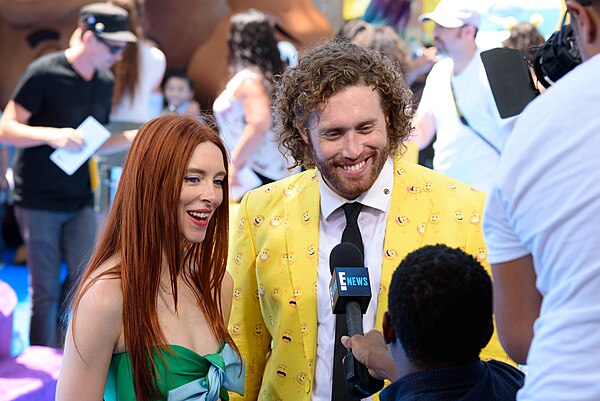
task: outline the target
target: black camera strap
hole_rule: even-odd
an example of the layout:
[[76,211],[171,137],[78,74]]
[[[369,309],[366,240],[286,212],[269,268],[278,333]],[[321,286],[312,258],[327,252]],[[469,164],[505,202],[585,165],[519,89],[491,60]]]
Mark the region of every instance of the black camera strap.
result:
[[460,109],[456,100],[455,94],[452,83],[450,83],[452,96],[456,109],[459,118],[462,123],[472,132],[482,140],[490,147],[499,155],[501,154],[500,150],[488,139],[470,125],[462,113]]

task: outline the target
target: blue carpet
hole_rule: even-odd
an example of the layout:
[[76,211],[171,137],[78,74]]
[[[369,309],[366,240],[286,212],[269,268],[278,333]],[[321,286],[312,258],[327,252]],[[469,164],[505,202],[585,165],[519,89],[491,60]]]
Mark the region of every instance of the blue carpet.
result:
[[[15,265],[11,263],[14,257],[14,250],[6,250],[4,257],[4,266],[0,268],[0,279],[10,285],[15,291],[18,298],[18,302],[13,315],[13,336],[11,346],[11,354],[15,356],[19,355],[23,350],[29,346],[29,333],[31,305],[30,297],[28,293],[28,281],[29,271],[27,265]],[[66,275],[66,267],[63,262],[62,269],[62,280]]]
[[18,302],[13,315],[13,337],[11,347],[11,354],[15,356],[21,353],[29,344],[29,329],[30,307],[30,300],[28,294],[28,269],[26,265],[13,265],[12,262],[14,255],[14,251],[6,250],[4,257],[4,265],[0,270],[0,280],[6,282],[17,292]]

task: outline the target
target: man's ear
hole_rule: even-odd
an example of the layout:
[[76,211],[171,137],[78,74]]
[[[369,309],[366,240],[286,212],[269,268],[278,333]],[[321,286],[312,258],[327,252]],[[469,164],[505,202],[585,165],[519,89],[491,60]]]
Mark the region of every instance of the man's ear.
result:
[[394,329],[388,312],[385,312],[383,317],[383,321],[382,330],[385,343],[388,344],[392,343],[396,341],[396,334],[395,329]]
[[297,128],[299,131],[301,137],[306,144],[309,144],[308,134],[307,129],[303,126],[297,126]]
[[593,18],[591,7],[584,6],[576,1],[567,1],[567,8],[572,18],[571,24],[572,23],[577,25],[578,41],[579,46],[585,46],[594,43],[597,39],[598,31],[600,28],[598,25],[598,21]]

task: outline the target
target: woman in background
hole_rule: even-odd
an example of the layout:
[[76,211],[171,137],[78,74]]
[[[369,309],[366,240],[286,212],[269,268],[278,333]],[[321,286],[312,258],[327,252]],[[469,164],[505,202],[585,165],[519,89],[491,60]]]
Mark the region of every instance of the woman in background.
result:
[[[162,96],[161,85],[166,67],[166,58],[162,51],[156,47],[144,37],[139,16],[138,2],[134,0],[111,0],[107,3],[121,7],[128,12],[128,22],[130,31],[135,33],[138,38],[138,42],[128,45],[123,52],[121,60],[113,65],[112,70],[115,77],[110,118],[110,123],[107,128],[113,133],[136,129],[144,123],[160,115],[162,111]],[[118,179],[127,152],[121,152],[110,155],[95,156],[93,160],[97,161],[98,171],[91,170],[93,174],[99,174],[97,182],[103,185],[96,190],[95,197],[95,203],[100,211],[106,212],[110,206],[114,192],[111,188],[115,188],[118,184]],[[104,219],[100,219],[99,224],[99,231],[104,225]]]
[[[162,51],[144,39],[140,39],[137,43],[129,46],[124,50],[122,61],[115,63],[112,69],[115,76],[115,83],[112,102],[112,109],[110,117],[111,122],[118,122],[142,124],[160,115],[162,110],[162,98],[161,85],[166,67],[166,58]],[[138,11],[135,0],[112,0],[108,2],[127,10],[130,30],[135,33],[138,38],[144,38],[138,16]]]
[[271,95],[273,87],[273,77],[281,73],[286,66],[281,57],[273,23],[260,11],[251,9],[232,16],[228,41],[229,65],[232,76],[225,89],[214,102],[213,110],[224,140],[231,152],[232,162],[232,198],[238,202],[246,192],[261,185],[275,181],[289,175],[287,162],[284,156],[280,153],[272,132]]
[[540,93],[546,89],[538,80],[533,68],[536,53],[541,46],[545,43],[545,39],[534,25],[530,23],[521,23],[516,25],[509,30],[509,37],[502,42],[503,47],[515,49],[520,51],[523,57],[527,60],[534,85]]
[[423,54],[417,58],[413,59],[408,47],[391,26],[372,26],[364,21],[360,28],[351,39],[351,42],[363,47],[379,50],[398,63],[405,77],[407,84],[412,85],[418,77],[429,72],[430,69],[437,60],[435,48],[423,49]]
[[228,194],[226,149],[215,131],[194,118],[171,114],[159,117],[142,126],[130,149],[106,228],[84,274],[74,299],[73,318],[68,330],[63,362],[57,389],[57,400],[125,401],[134,400],[183,400],[193,396],[205,396],[207,401],[228,400],[227,390],[243,393],[243,371],[237,350],[226,328],[233,292],[231,276],[225,271],[228,245]]

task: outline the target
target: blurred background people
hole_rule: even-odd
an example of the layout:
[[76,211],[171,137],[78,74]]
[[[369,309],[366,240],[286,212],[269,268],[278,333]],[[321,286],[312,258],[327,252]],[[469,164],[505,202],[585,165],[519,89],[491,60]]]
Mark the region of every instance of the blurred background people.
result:
[[425,49],[423,54],[419,57],[413,60],[412,56],[408,47],[391,26],[374,26],[364,23],[361,29],[356,32],[352,38],[352,42],[358,45],[379,50],[400,64],[401,69],[404,74],[407,84],[412,85],[417,78],[421,75],[428,72],[437,60],[435,49]]
[[336,34],[335,39],[337,40],[342,38],[346,38],[347,40],[352,41],[359,32],[370,27],[370,24],[363,20],[359,18],[354,18],[344,22]]
[[[108,123],[114,78],[109,69],[116,62],[120,60],[127,44],[138,40],[129,29],[126,11],[119,7],[102,3],[93,3],[81,9],[79,19],[81,38],[66,50],[49,54],[32,62],[24,73],[0,120],[0,140],[19,148],[14,165],[14,190],[15,212],[22,237],[27,247],[27,260],[30,271],[30,285],[32,304],[30,335],[31,345],[62,346],[63,327],[57,324],[61,318],[60,308],[72,282],[76,280],[93,247],[96,233],[96,217],[94,212],[89,165],[87,161],[72,174],[68,174],[51,161],[50,155],[56,149],[79,151],[84,147],[83,134],[75,129],[90,115],[103,124]],[[128,147],[136,132],[129,132],[111,136],[98,151],[122,151]],[[66,281],[61,285],[60,274],[63,258],[66,262],[68,272]]]
[[160,115],[162,110],[162,98],[161,85],[166,67],[166,58],[162,51],[151,42],[145,39],[141,21],[139,21],[139,2],[135,0],[110,0],[108,4],[113,4],[124,9],[128,12],[128,21],[130,29],[140,40],[134,45],[127,47],[123,53],[122,60],[114,64],[112,68],[115,78],[110,119],[111,123],[131,123],[142,124]]
[[[122,59],[114,64],[111,69],[115,77],[110,118],[110,122],[107,127],[112,133],[117,133],[131,129],[136,129],[142,124],[160,115],[162,111],[162,96],[161,85],[166,67],[166,58],[162,51],[156,47],[152,42],[145,39],[140,18],[142,9],[139,2],[135,0],[109,0],[108,3],[125,9],[128,13],[128,22],[130,30],[139,38],[137,43],[127,47],[123,52]],[[100,230],[105,222],[104,214],[110,206],[120,175],[126,152],[121,152],[115,154],[98,156],[93,159],[98,162],[99,185],[96,191],[96,198],[95,202],[97,211],[101,213]]]
[[527,22],[516,25],[509,30],[509,37],[502,42],[503,47],[515,49],[520,51],[525,59],[528,61],[530,73],[536,88],[541,92],[545,90],[545,87],[538,81],[532,66],[533,66],[536,52],[540,46],[545,43],[545,39],[533,24]]
[[273,77],[281,73],[286,66],[278,48],[273,24],[265,14],[257,10],[251,9],[232,16],[228,40],[229,66],[232,76],[225,89],[214,102],[213,109],[221,134],[231,153],[232,173],[232,196],[234,201],[238,201],[249,190],[285,177],[289,175],[288,164],[284,156],[280,152],[272,131],[273,117],[271,111],[271,96],[273,89]]
[[69,328],[57,391],[57,400],[174,400],[194,399],[210,401],[227,398],[227,390],[243,392],[243,373],[240,356],[226,328],[233,295],[233,281],[226,269],[228,242],[227,233],[229,216],[226,148],[214,130],[193,118],[170,114],[157,118],[142,126],[127,158],[106,229],[83,276],[74,301],[72,322]]
[[502,45],[507,48],[518,49],[531,65],[534,61],[535,50],[545,42],[544,38],[534,25],[528,22],[523,23],[520,23],[512,27],[509,31],[509,37],[502,42]]
[[413,139],[422,150],[432,141],[435,135],[433,166],[434,169],[487,192],[493,185],[494,175],[504,144],[510,133],[512,119],[501,119],[480,57],[480,51],[475,40],[481,20],[475,0],[441,0],[433,12],[421,15],[418,20],[422,21],[432,20],[435,24],[433,32],[437,51],[446,56],[436,64],[428,75],[422,98],[414,117],[415,133]]
[[194,86],[192,80],[182,71],[173,71],[165,78],[163,86],[163,92],[165,107],[164,112],[192,116],[198,116],[200,113],[200,106],[198,102],[194,100]]

